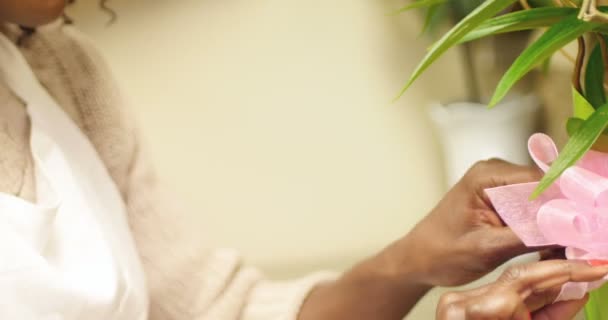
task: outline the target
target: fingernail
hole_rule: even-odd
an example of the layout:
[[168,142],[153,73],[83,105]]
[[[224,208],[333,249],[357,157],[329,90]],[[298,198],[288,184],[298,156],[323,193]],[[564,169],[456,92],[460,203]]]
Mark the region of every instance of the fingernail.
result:
[[601,266],[608,265],[608,261],[606,260],[589,260],[588,263],[592,266],[596,267],[597,266]]

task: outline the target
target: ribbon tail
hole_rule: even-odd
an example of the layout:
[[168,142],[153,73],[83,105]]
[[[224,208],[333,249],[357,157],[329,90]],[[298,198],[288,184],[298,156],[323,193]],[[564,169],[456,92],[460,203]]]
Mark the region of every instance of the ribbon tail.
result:
[[530,247],[551,245],[556,244],[546,238],[538,227],[537,220],[537,213],[543,204],[553,199],[561,197],[561,193],[558,188],[552,187],[535,200],[530,201],[529,197],[538,184],[538,182],[517,184],[487,189],[485,191],[496,211],[504,222],[509,226],[522,241],[525,245]]
[[[583,298],[587,292],[591,290],[590,283],[582,282],[583,283],[572,282],[568,282],[562,286],[561,290],[558,296],[555,301],[556,302],[572,300],[578,300]],[[599,283],[594,283],[593,286],[599,286]]]

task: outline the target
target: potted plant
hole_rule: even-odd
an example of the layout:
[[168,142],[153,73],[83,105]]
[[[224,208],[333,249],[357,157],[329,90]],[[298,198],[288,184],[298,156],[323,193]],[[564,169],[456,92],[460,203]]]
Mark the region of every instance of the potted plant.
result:
[[[602,7],[598,0],[558,0],[530,2],[521,0],[524,10],[504,13],[517,0],[486,0],[463,18],[431,47],[406,84],[400,94],[404,93],[421,74],[449,48],[477,39],[497,34],[539,29],[543,33],[521,52],[500,80],[488,104],[490,109],[498,105],[516,83],[535,68],[546,63],[550,57],[570,43],[576,41],[578,50],[572,73],[572,88],[554,88],[554,90],[572,90],[573,115],[566,123],[569,139],[559,154],[546,143],[540,145],[541,153],[551,155],[546,159],[536,159],[546,170],[544,177],[530,189],[530,198],[524,201],[541,201],[539,197],[550,197],[548,190],[557,190],[562,193],[579,192],[579,203],[566,200],[575,207],[564,214],[577,214],[578,206],[588,205],[593,207],[593,213],[588,215],[596,220],[587,220],[581,225],[572,226],[574,231],[589,235],[606,234],[603,213],[608,210],[608,202],[597,200],[608,194],[603,192],[608,190],[608,136],[605,132],[608,125],[608,108],[605,75],[608,64],[608,8]],[[605,286],[592,292],[586,311],[587,320],[608,319],[608,288]],[[428,0],[418,0],[417,6],[430,5],[438,1]],[[595,254],[607,260],[602,253],[587,251],[585,257]],[[591,243],[601,248],[603,242]]]
[[[461,43],[460,50],[462,78],[454,79],[465,86],[465,95],[462,100],[448,103],[435,103],[428,108],[429,114],[440,142],[442,149],[446,181],[449,187],[458,181],[470,166],[479,159],[498,157],[520,164],[527,163],[529,158],[525,149],[524,143],[529,135],[535,131],[539,106],[536,96],[531,94],[532,82],[530,76],[523,80],[512,91],[508,101],[502,102],[510,106],[505,108],[497,108],[489,112],[485,108],[493,91],[491,84],[497,81],[528,43],[531,34],[530,30],[520,30],[514,32],[495,34],[490,37],[482,37]],[[402,12],[414,9],[427,10],[423,30],[432,36],[436,35],[439,28],[447,24],[454,25],[463,19],[483,2],[483,0],[429,0],[413,2],[397,11]],[[518,3],[514,3],[507,11],[519,10]]]

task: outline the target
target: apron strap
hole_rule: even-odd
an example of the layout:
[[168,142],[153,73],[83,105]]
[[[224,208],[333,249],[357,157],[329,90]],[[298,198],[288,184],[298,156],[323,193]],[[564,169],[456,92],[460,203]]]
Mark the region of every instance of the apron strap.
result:
[[17,96],[28,105],[33,104],[43,104],[51,102],[55,103],[39,81],[32,70],[29,64],[15,44],[10,41],[4,34],[0,33],[0,76]]

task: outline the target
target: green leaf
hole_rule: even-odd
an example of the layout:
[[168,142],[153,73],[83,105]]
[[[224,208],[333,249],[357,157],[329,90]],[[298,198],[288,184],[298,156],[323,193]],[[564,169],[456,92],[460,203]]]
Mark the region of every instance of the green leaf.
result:
[[591,292],[590,291],[588,303],[585,306],[585,320],[603,320],[608,319],[608,306],[605,301],[608,301],[608,285],[605,285]]
[[573,113],[574,117],[585,120],[594,113],[595,109],[585,97],[583,97],[573,86],[572,90],[573,104]]
[[580,127],[571,137],[557,158],[552,164],[550,168],[546,173],[532,194],[530,199],[535,199],[544,191],[568,168],[575,164],[591,147],[599,137],[608,124],[608,104],[604,104],[597,109]]
[[431,32],[435,29],[434,26],[437,22],[436,16],[440,13],[439,9],[441,8],[441,4],[434,4],[436,5],[431,5],[427,10],[423,27],[421,33],[422,34],[426,33],[427,31],[431,31]]
[[588,59],[585,75],[585,97],[593,107],[597,107],[607,102],[603,85],[604,81],[604,65],[600,44],[596,45]]
[[451,47],[458,43],[458,41],[484,21],[492,17],[500,12],[517,0],[487,0],[462,20],[442,37],[430,50],[415,70],[406,84],[394,100],[398,99],[425,70]]
[[579,129],[582,125],[584,122],[584,120],[579,118],[572,117],[567,120],[566,127],[567,132],[569,137],[573,136]]
[[535,42],[520,54],[513,64],[507,71],[500,81],[490,102],[488,107],[493,107],[504,98],[513,85],[532,69],[555,52],[566,45],[573,40],[596,27],[598,23],[587,22],[580,20],[575,16],[570,16],[553,25]]
[[446,3],[449,0],[419,0],[412,3],[394,11],[392,14],[398,14],[414,9],[429,7],[440,4]]
[[491,19],[487,20],[481,24],[474,30],[461,39],[460,43],[474,40],[494,34],[526,30],[550,26],[567,17],[577,16],[578,12],[577,8],[557,7],[546,7],[527,10],[519,11],[498,16]]

